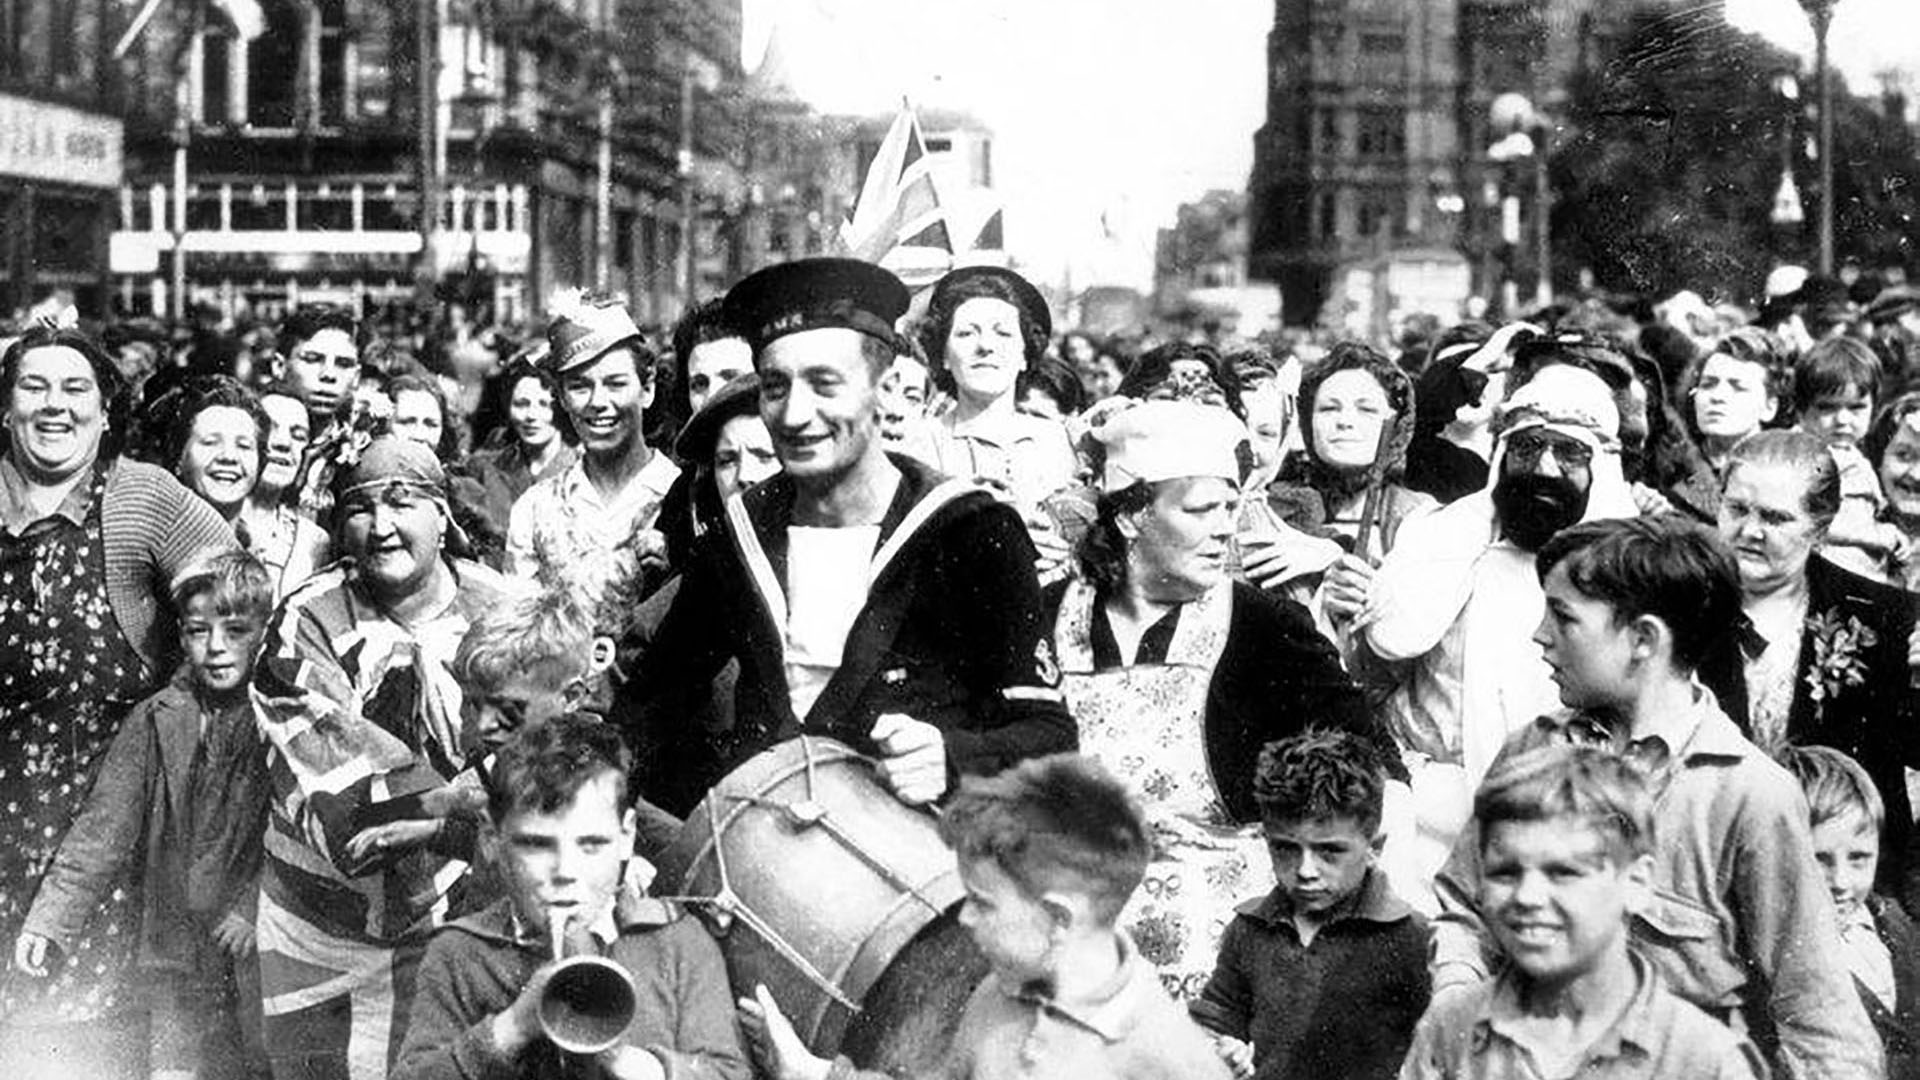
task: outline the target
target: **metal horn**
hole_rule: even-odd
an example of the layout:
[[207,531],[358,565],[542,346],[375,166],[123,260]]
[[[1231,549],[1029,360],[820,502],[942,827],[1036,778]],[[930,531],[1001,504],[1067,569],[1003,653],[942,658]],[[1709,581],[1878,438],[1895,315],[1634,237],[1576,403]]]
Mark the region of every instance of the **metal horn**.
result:
[[[596,1054],[619,1043],[637,1012],[637,995],[631,978],[624,968],[610,959],[595,955],[582,955],[561,960],[550,977],[538,1002],[537,1017],[542,1031],[549,1041],[563,1051],[587,1055]],[[554,956],[558,960],[564,941],[565,923],[553,925]]]

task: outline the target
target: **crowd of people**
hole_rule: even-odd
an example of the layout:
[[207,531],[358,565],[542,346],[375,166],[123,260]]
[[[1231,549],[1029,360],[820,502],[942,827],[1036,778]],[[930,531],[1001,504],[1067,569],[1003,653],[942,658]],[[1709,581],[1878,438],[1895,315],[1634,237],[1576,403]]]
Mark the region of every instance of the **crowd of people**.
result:
[[[0,926],[12,955],[0,987],[0,1076],[387,1080],[527,1075],[802,1080],[880,1075],[801,1036],[792,1001],[729,968],[726,908],[650,887],[690,816],[742,764],[806,735],[852,747],[902,813],[934,815],[963,890],[954,915],[986,964],[936,1057],[946,1077],[1920,1077],[1920,864],[1909,770],[1920,770],[1920,289],[1891,280],[1853,304],[1831,283],[1778,276],[1758,309],[1582,300],[1503,322],[1421,323],[1399,341],[1111,341],[1057,328],[1042,293],[1010,269],[958,268],[918,296],[877,265],[830,257],[767,267],[651,334],[612,296],[557,296],[545,334],[517,346],[456,316],[433,348],[341,307],[305,306],[243,343],[205,332],[173,354],[137,334],[47,317],[0,339],[7,421],[0,470]],[[560,960],[600,955],[625,971],[633,1006],[608,1046],[562,1047],[545,1015]]]

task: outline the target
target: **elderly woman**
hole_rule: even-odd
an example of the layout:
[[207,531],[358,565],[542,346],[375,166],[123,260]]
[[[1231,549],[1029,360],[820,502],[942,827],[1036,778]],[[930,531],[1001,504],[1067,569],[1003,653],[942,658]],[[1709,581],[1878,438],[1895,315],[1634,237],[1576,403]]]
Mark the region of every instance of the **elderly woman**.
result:
[[449,665],[474,615],[500,598],[504,580],[485,567],[449,554],[457,535],[448,505],[445,472],[430,448],[388,435],[374,440],[334,477],[335,534],[344,562],[323,572],[286,599],[267,632],[253,686],[261,726],[267,737],[273,797],[257,926],[266,1037],[276,1076],[382,1075],[402,1033],[406,990],[431,929],[446,915],[449,890],[460,880],[473,837],[434,826],[420,801],[457,774],[462,694]]
[[[218,514],[159,468],[119,458],[131,410],[122,376],[103,349],[75,329],[32,329],[0,356],[0,386],[7,393],[7,443],[0,457],[0,733],[0,786],[9,804],[0,819],[0,938],[14,941],[46,866],[82,807],[97,759],[106,750],[127,708],[163,684],[175,655],[173,623],[164,593],[174,576],[207,552],[233,547],[232,532]],[[94,919],[101,932],[30,969],[17,968],[0,983],[0,1076],[26,1076],[52,1059],[81,1077],[145,1076],[146,1050],[134,969],[141,905],[137,881],[128,880]]]
[[1704,673],[1730,716],[1743,723],[1753,742],[1771,753],[1793,744],[1829,745],[1859,759],[1873,777],[1886,804],[1887,820],[1883,836],[1882,880],[1901,889],[1907,903],[1919,897],[1906,883],[1915,868],[1906,856],[1913,818],[1904,776],[1906,766],[1920,766],[1920,736],[1912,732],[1916,701],[1908,670],[1907,646],[1915,621],[1912,595],[1839,568],[1816,551],[1841,505],[1841,480],[1835,461],[1817,436],[1796,431],[1765,431],[1749,437],[1731,450],[1718,527],[1736,552],[1752,633],[1718,674]]
[[1360,696],[1302,608],[1230,580],[1226,555],[1234,534],[1245,427],[1224,409],[1190,402],[1146,402],[1109,418],[1096,433],[1106,451],[1096,521],[1077,552],[1082,574],[1045,592],[1065,696],[1079,723],[1080,747],[1129,783],[1155,823],[1160,851],[1123,921],[1177,994],[1195,997],[1214,963],[1220,932],[1235,903],[1265,891],[1270,884],[1252,791],[1253,768],[1261,745],[1318,723],[1362,729],[1368,724]]
[[1051,332],[1051,317],[1044,299],[1026,279],[1009,270],[986,266],[956,269],[935,282],[920,335],[937,386],[955,399],[953,410],[924,427],[924,438],[907,446],[907,452],[947,475],[977,479],[1005,491],[1018,506],[1031,509],[1075,480],[1076,464],[1066,429],[1058,422],[1022,413],[1018,408],[1018,380],[1042,358]]

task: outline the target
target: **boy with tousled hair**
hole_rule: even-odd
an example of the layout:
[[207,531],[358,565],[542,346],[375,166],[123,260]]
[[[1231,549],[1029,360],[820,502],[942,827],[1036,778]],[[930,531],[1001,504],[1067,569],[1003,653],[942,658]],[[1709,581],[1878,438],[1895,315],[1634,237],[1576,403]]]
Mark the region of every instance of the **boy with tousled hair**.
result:
[[[597,634],[595,621],[578,590],[558,582],[514,592],[476,618],[459,643],[451,668],[462,689],[462,740],[467,766],[446,788],[422,797],[418,816],[373,827],[354,838],[355,849],[437,842],[464,851],[472,850],[485,820],[485,800],[500,747],[518,732],[570,712],[600,718],[590,711],[594,685],[610,664],[612,641]],[[642,798],[635,799],[639,854],[644,858],[656,857],[677,835],[681,821]]]
[[[1168,997],[1155,974],[1115,925],[1120,912],[1143,878],[1153,845],[1150,830],[1123,786],[1087,757],[1064,754],[1029,760],[990,778],[967,777],[941,817],[940,835],[955,852],[966,897],[959,916],[988,960],[989,973],[973,993],[939,1071],[924,1080],[1010,1080],[1015,1077],[1216,1079],[1228,1074],[1204,1036]],[[884,1074],[859,1072],[844,1058],[828,1061],[810,1054],[763,985],[738,1003],[756,1056],[772,1080],[881,1080]]]
[[1499,976],[1440,1000],[1420,1023],[1401,1074],[1407,1080],[1501,1077],[1640,1077],[1663,1080],[1730,1080],[1765,1077],[1765,1066],[1751,1043],[1674,994],[1651,965],[1633,952],[1627,922],[1652,900],[1654,826],[1651,800],[1641,773],[1621,756],[1592,747],[1550,745],[1501,759],[1476,795],[1472,838],[1483,864],[1478,898],[1507,963]]
[[1359,1080],[1392,1078],[1404,1057],[1415,1024],[1428,1003],[1427,922],[1396,895],[1378,865],[1385,781],[1374,746],[1342,730],[1314,730],[1267,745],[1261,752],[1254,787],[1277,882],[1270,895],[1241,904],[1224,934],[1215,971],[1189,1012],[1216,1037],[1216,1047],[1238,1076],[1274,1080],[1301,1080],[1335,1074]]
[[[1630,923],[1635,943],[1678,995],[1718,1019],[1744,1022],[1784,1076],[1879,1077],[1880,1057],[1867,1019],[1839,962],[1837,926],[1815,867],[1804,801],[1792,777],[1745,738],[1696,676],[1715,636],[1740,623],[1741,594],[1734,554],[1718,536],[1695,522],[1671,515],[1589,522],[1562,531],[1542,547],[1536,560],[1547,608],[1534,635],[1566,707],[1516,732],[1496,759],[1495,766],[1543,746],[1602,746],[1640,761],[1648,772],[1657,819],[1670,825],[1652,839],[1648,897]],[[1434,1010],[1490,973],[1489,914],[1482,901],[1482,849],[1471,822],[1435,883],[1442,909],[1433,929]]]
[[106,932],[90,922],[137,855],[145,860],[137,872],[144,900],[140,947],[153,1009],[150,1068],[156,1080],[265,1071],[259,1052],[259,999],[253,927],[266,811],[265,745],[253,722],[247,688],[258,642],[274,606],[274,581],[257,559],[242,550],[213,555],[185,569],[171,585],[185,660],[172,682],[129,712],[105,756],[83,809],[48,868],[14,945],[14,968],[32,975],[44,975],[52,950],[68,948],[83,932]]
[[1912,920],[1899,904],[1874,891],[1886,814],[1885,804],[1866,769],[1842,751],[1823,746],[1788,747],[1781,761],[1800,782],[1808,800],[1815,857],[1828,885],[1839,920],[1842,954],[1869,1017],[1881,1038],[1890,1080],[1920,1078],[1920,942]]
[[[397,1080],[602,1076],[614,1080],[743,1080],[750,1076],[731,1009],[724,959],[704,927],[663,902],[639,898],[620,886],[633,843],[634,819],[626,791],[633,760],[617,731],[593,717],[569,713],[522,730],[501,747],[491,789],[485,845],[505,884],[508,897],[438,930],[422,962],[410,1026],[392,1075]],[[547,1038],[539,1016],[540,1003],[559,961],[553,954],[556,940],[564,954],[606,956],[625,970],[634,987],[635,1011],[619,1043],[591,1057],[561,1053]]]

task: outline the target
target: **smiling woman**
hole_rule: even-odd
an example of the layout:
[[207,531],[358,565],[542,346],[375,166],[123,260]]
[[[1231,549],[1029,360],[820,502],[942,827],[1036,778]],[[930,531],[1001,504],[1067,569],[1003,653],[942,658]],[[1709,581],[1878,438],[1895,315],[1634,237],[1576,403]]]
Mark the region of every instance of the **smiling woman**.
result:
[[[80,810],[95,768],[129,706],[157,688],[173,657],[171,611],[160,588],[204,553],[233,546],[233,536],[220,517],[162,470],[118,457],[130,417],[124,382],[104,350],[78,331],[35,329],[22,336],[0,359],[0,390],[6,397],[6,447],[0,458],[0,732],[0,786],[10,804],[0,823],[0,934],[14,943],[40,880]],[[145,1030],[134,982],[141,900],[137,880],[119,884],[84,936],[34,948],[0,990],[0,1040],[8,1051],[77,1062],[79,1054]]]
[[[277,1072],[292,1075],[383,1075],[402,1034],[405,992],[428,935],[446,911],[445,898],[471,858],[473,834],[429,820],[421,801],[454,776],[462,759],[460,686],[449,670],[458,645],[477,613],[500,600],[505,583],[484,566],[448,556],[451,521],[444,470],[430,448],[405,438],[378,437],[334,480],[335,530],[345,561],[319,573],[285,600],[269,626],[254,679],[260,724],[270,745],[269,768],[274,788],[258,928],[266,1041]],[[423,825],[392,844],[354,843],[369,826]],[[352,1032],[332,1017],[356,1016]]]

